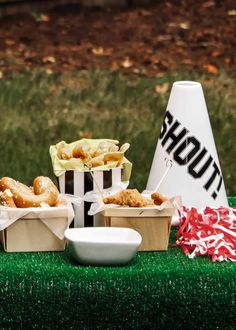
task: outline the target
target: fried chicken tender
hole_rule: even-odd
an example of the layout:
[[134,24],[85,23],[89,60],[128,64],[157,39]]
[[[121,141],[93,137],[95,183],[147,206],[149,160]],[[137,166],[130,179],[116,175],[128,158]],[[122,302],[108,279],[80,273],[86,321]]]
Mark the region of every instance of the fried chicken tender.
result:
[[165,201],[168,199],[164,196],[156,192],[154,193],[153,194],[152,192],[151,197],[155,205],[160,205]]
[[58,158],[64,160],[68,160],[72,157],[72,153],[71,152],[66,145],[67,144],[63,141],[59,144],[58,149]]
[[112,196],[109,196],[103,199],[104,204],[115,204],[124,206],[137,207],[143,207],[151,205],[154,205],[153,201],[151,200],[146,199],[139,193],[137,189],[126,189]]
[[58,150],[58,155],[59,159],[66,160],[68,160],[72,158],[72,155],[71,151],[67,148],[63,147],[59,147]]
[[105,154],[109,152],[112,153],[112,152],[116,152],[120,149],[119,148],[115,143],[107,141],[103,141],[105,142],[100,142],[98,146],[97,150],[95,150],[92,156],[95,157],[99,156],[100,155]]
[[75,158],[79,158],[85,163],[89,162],[92,158],[90,152],[89,146],[85,145],[82,145],[78,144],[73,148],[72,153],[73,157]]

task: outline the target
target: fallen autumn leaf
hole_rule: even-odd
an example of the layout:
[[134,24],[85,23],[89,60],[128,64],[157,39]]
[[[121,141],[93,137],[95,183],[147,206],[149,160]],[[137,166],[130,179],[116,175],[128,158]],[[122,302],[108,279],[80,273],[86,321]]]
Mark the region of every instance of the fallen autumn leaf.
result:
[[129,68],[133,66],[134,62],[133,64],[133,60],[132,62],[129,57],[127,57],[121,62],[121,66],[125,68]]
[[217,74],[218,72],[218,68],[215,66],[211,64],[205,64],[204,66],[203,64],[203,68],[207,70],[207,72],[213,74]]
[[56,61],[55,57],[51,56],[45,56],[47,57],[43,57],[42,61],[44,62],[42,63],[56,63]]
[[169,88],[169,84],[168,83],[164,83],[161,85],[156,85],[155,88],[155,92],[159,94],[163,94],[162,95],[166,93],[167,92]]

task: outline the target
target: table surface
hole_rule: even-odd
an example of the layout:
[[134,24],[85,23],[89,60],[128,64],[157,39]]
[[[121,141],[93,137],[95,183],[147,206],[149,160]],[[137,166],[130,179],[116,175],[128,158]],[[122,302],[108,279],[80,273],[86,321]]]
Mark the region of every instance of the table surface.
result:
[[[0,329],[123,329],[181,329],[185,328],[200,329],[235,329],[236,319],[236,264],[231,262],[214,263],[207,257],[198,257],[190,259],[184,255],[180,247],[169,246],[168,251],[156,252],[139,252],[136,257],[130,264],[120,267],[105,267],[83,266],[76,263],[71,259],[67,249],[63,252],[25,253],[6,253],[0,250],[0,282],[1,302]],[[172,229],[170,242],[174,242],[175,230]]]

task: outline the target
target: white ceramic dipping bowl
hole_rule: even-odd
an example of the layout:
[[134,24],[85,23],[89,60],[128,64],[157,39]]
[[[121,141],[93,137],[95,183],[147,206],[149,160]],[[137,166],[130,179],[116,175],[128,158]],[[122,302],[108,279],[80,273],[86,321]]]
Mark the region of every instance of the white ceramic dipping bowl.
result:
[[68,241],[69,250],[74,258],[80,263],[90,265],[120,265],[125,264],[132,260],[135,256],[141,243],[142,239],[141,235],[136,231],[129,228],[107,227],[85,227],[83,228],[70,228],[65,230],[65,236]]

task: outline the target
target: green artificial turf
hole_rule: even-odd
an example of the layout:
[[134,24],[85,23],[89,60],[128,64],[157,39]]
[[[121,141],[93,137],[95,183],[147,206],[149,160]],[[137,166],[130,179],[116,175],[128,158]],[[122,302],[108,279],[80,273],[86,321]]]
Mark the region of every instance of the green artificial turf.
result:
[[[158,252],[140,252],[130,264],[122,267],[106,267],[84,266],[75,263],[70,257],[68,251],[49,253],[8,253],[0,252],[0,276],[1,312],[0,329],[148,329],[235,329],[236,263],[212,263],[208,257],[198,257],[192,260],[185,256],[179,247],[170,246],[168,251]],[[171,241],[174,241],[175,230],[173,228]]]
[[228,197],[228,202],[230,207],[236,207],[236,196],[232,197]]

